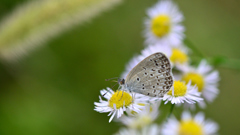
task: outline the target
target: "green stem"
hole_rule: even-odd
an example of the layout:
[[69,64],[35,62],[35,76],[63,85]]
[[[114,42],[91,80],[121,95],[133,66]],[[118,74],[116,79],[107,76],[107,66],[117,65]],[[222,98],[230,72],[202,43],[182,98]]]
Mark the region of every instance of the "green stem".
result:
[[172,104],[170,110],[170,111],[168,115],[167,120],[169,119],[173,112],[173,111],[175,104]]
[[188,38],[184,38],[186,39],[184,41],[187,46],[194,51],[194,53],[198,55],[198,58],[199,56],[201,60],[203,58],[207,59],[208,62],[213,65],[219,67],[231,69],[238,70],[240,70],[240,60],[238,59],[232,59],[226,58],[222,56],[213,57],[209,58],[204,55]]
[[221,58],[215,57],[217,58],[212,57],[214,58],[208,58],[207,60],[212,64],[215,66],[219,66],[219,67],[232,69],[236,70],[240,70],[240,60],[238,59],[223,58],[219,57]]
[[185,44],[195,52],[199,57],[203,58],[206,56],[192,43],[189,39],[185,38],[184,43],[185,41]]

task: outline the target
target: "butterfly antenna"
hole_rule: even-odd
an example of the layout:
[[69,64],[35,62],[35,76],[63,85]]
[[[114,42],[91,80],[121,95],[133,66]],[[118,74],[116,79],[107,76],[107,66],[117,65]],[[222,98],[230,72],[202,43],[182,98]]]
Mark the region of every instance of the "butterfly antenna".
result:
[[[106,91],[102,96],[104,97],[109,91]],[[112,88],[112,87],[111,86],[111,88]]]
[[[113,77],[115,78],[105,79],[105,81],[108,81],[112,79],[119,78],[117,77]],[[110,88],[112,89],[119,83],[115,83],[117,84],[115,84]],[[110,91],[108,91],[102,95],[103,97]]]
[[114,78],[105,79],[105,81],[109,81],[113,79],[118,79],[118,77],[114,77]]

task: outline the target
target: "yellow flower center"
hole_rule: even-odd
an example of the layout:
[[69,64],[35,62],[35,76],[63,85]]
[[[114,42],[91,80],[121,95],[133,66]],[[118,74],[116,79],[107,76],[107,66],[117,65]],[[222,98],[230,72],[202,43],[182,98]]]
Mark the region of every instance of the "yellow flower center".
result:
[[203,135],[203,130],[201,126],[202,125],[200,125],[192,120],[188,120],[190,121],[184,121],[180,122],[179,135]]
[[[180,96],[184,96],[185,95],[187,91],[187,87],[185,83],[183,82],[178,81],[174,81],[173,87],[174,89],[174,96],[176,97]],[[172,89],[166,94],[171,95],[172,95]]]
[[186,54],[180,50],[175,48],[172,50],[172,54],[170,58],[171,62],[175,63],[179,63],[182,64],[188,61],[188,57],[187,54]]
[[115,107],[112,105],[116,104],[116,108],[118,109],[124,106],[126,107],[130,105],[132,102],[132,96],[128,93],[123,91],[117,90],[112,96],[109,101],[109,105],[112,109],[113,108]]
[[152,31],[155,35],[159,37],[163,37],[165,35],[169,33],[170,29],[170,18],[166,15],[160,15],[152,19],[152,24],[151,24],[152,26],[151,27]]
[[197,85],[199,93],[200,92],[202,92],[204,85],[204,81],[203,76],[197,73],[187,73],[187,74],[183,76],[182,80],[184,80],[187,84],[191,79],[192,85]]

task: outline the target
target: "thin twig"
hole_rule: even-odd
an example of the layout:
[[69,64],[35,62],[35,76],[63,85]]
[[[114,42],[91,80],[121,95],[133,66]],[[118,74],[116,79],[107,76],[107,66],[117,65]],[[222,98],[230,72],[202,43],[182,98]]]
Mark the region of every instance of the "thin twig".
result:
[[184,43],[185,41],[185,44],[195,52],[199,57],[204,58],[205,58],[205,55],[192,43],[189,39],[185,38]]

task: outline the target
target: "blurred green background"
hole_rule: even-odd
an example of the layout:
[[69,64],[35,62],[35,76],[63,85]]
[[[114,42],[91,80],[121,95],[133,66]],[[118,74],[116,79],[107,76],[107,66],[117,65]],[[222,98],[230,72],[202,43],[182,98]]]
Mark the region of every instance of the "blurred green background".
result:
[[[156,0],[125,0],[122,4],[109,11],[104,13],[83,25],[80,25],[56,37],[42,47],[34,51],[24,58],[13,64],[6,64],[2,62],[0,66],[0,135],[49,135],[102,134],[111,134],[117,132],[121,124],[113,122],[109,124],[107,114],[102,114],[95,112],[93,102],[98,101],[99,90],[114,84],[104,81],[106,78],[117,77],[124,71],[125,65],[134,55],[139,53],[144,47],[143,45],[144,39],[142,35],[144,26],[143,21],[146,16],[145,11],[158,1]],[[186,36],[207,56],[224,56],[228,58],[240,59],[240,1],[236,0],[197,0],[191,1],[187,0],[175,1],[179,6],[185,17]],[[207,117],[212,119],[218,123],[220,127],[219,134],[240,134],[239,126],[240,116],[239,118],[240,110],[239,106],[240,100],[239,80],[240,71],[218,67],[221,76],[220,87],[220,94],[214,102],[208,106],[205,111]],[[10,13],[19,5],[27,1],[25,0],[1,0],[0,5],[0,19]],[[167,112],[170,110],[163,110]]]

